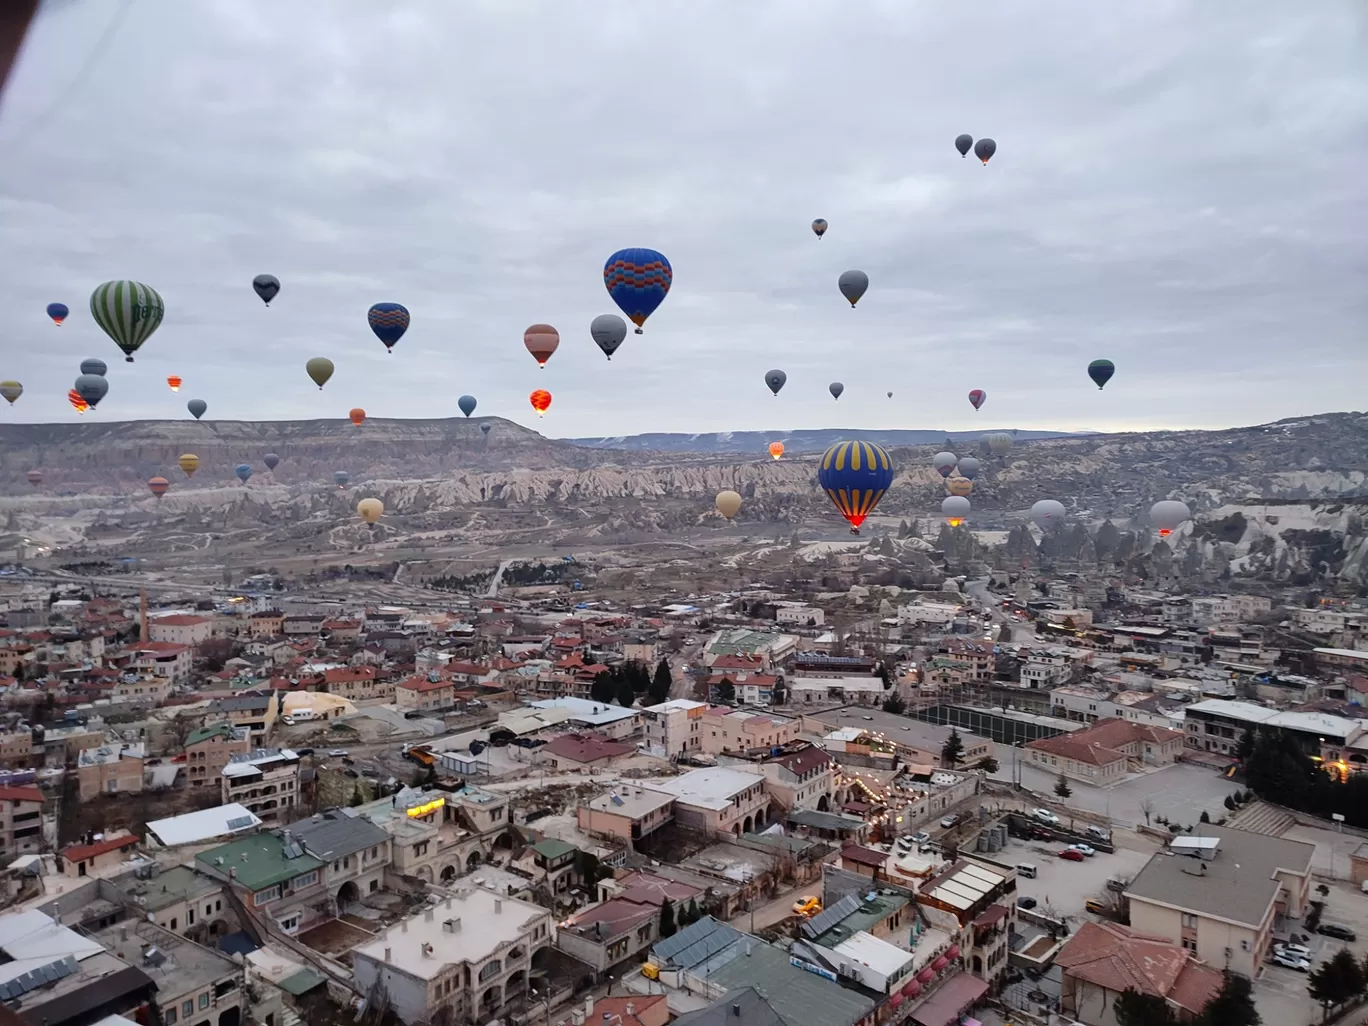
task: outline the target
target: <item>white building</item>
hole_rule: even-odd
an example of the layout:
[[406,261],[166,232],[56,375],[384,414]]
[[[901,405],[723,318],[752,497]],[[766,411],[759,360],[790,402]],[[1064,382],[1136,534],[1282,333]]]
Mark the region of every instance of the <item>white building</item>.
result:
[[765,786],[766,779],[757,768],[721,766],[697,769],[673,778],[642,781],[642,788],[670,795],[675,798],[675,822],[712,834],[728,834],[738,835],[763,828],[770,820],[769,810],[770,798]]
[[808,626],[820,626],[824,624],[824,610],[799,603],[782,603],[776,607],[776,623],[783,625]]
[[708,708],[707,703],[684,699],[675,699],[642,709],[642,716],[646,746],[649,753],[662,758],[677,758],[682,755],[700,752],[702,748],[702,718]]
[[872,705],[881,703],[886,695],[882,679],[875,677],[814,677],[791,677],[786,683],[789,694],[788,700],[790,704],[811,704]]
[[961,606],[944,603],[923,603],[919,602],[899,607],[897,611],[898,625],[946,625],[955,620],[960,614]]
[[210,639],[213,634],[213,619],[209,617],[181,614],[174,614],[149,619],[149,640],[155,642],[194,646]]
[[291,749],[259,749],[251,752],[233,755],[221,774],[223,804],[239,803],[267,823],[287,821],[291,817],[285,813],[299,803],[299,756]]
[[1271,601],[1268,597],[1251,595],[1196,596],[1191,599],[1191,621],[1198,625],[1229,622],[1241,622],[1271,611]]
[[558,698],[528,702],[533,709],[563,711],[566,715],[562,722],[569,728],[585,732],[593,732],[617,739],[629,737],[640,731],[643,717],[640,710],[623,707],[570,696],[563,696]]
[[553,942],[551,913],[537,905],[512,898],[502,898],[477,887],[462,892],[377,934],[374,940],[353,950],[351,959],[354,982],[363,995],[384,993],[391,1008],[406,1025],[438,1021],[487,1022],[501,1015],[507,1003],[528,993],[532,955]]

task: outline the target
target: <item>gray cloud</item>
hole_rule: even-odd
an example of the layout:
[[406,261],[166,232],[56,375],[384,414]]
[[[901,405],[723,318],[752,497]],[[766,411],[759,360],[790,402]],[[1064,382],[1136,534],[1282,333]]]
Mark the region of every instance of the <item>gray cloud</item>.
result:
[[[586,1],[287,5],[269,0],[138,0],[86,81],[43,125],[29,127],[77,74],[117,6],[110,0],[53,4],[37,22],[0,111],[0,300],[8,314],[0,376],[20,378],[29,391],[6,416],[21,420],[69,419],[63,396],[84,355],[108,359],[112,386],[98,418],[182,416],[186,398],[205,397],[211,418],[341,417],[355,404],[378,416],[454,415],[457,395],[554,435],[806,427],[1075,427],[1219,426],[1363,405],[1365,233],[1368,84],[1363,8],[1353,0],[1299,6],[1264,0],[1234,6],[1172,1],[1127,8],[1083,3],[693,3],[608,9]],[[654,245],[674,262],[675,291],[608,365],[587,335],[591,318],[612,308],[600,281],[603,258],[623,245]],[[133,366],[125,365],[85,310],[91,287],[111,277],[135,277],[161,290],[169,315]],[[364,311],[380,299],[406,303],[414,326],[390,356],[368,331]],[[541,320],[559,327],[563,346],[543,372],[521,347],[523,327]],[[999,151],[987,169],[953,152],[957,133],[994,136]],[[836,293],[838,273],[862,267],[873,284],[855,312]],[[310,355],[331,355],[338,374],[320,395],[302,371]],[[279,275],[284,291],[267,310],[249,288],[259,271]],[[1104,394],[1091,387],[1083,368],[1101,355],[1119,367]],[[538,423],[525,398],[537,386],[555,393],[553,411]],[[789,371],[785,392],[771,399],[761,376],[772,365]],[[58,330],[42,314],[53,298],[74,309]],[[964,397],[973,386],[990,394],[978,415]],[[832,223],[821,243],[807,229],[816,215]],[[187,380],[178,398],[161,383],[172,372]],[[848,386],[838,406],[825,393],[832,378]]]

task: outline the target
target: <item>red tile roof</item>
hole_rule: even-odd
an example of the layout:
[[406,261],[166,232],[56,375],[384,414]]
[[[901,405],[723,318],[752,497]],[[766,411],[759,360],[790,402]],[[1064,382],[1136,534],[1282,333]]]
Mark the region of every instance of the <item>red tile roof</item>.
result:
[[140,838],[135,835],[125,834],[114,837],[108,837],[102,840],[86,845],[71,845],[61,850],[61,854],[70,862],[79,862],[138,843]]
[[330,684],[337,683],[374,680],[378,676],[374,667],[342,667],[325,670],[323,674],[324,682]]
[[585,763],[620,757],[633,753],[636,749],[634,745],[613,741],[601,735],[572,733],[560,736],[544,746],[543,752],[575,762]]
[[859,845],[851,845],[844,846],[841,852],[841,860],[874,867],[883,867],[889,858],[886,853],[869,849]]
[[772,761],[783,766],[796,776],[800,776],[819,767],[828,766],[834,761],[829,753],[814,744],[797,751],[775,757]]
[[1068,734],[1063,734],[1048,738],[1043,738],[1027,743],[1027,748],[1078,762],[1092,765],[1103,766],[1126,760],[1128,756],[1113,748],[1092,744]]
[[176,655],[190,650],[191,646],[166,642],[138,642],[135,650],[140,653],[151,653],[155,655]]
[[602,997],[594,1001],[591,1020],[600,1023],[620,1023],[624,1026],[665,1026],[670,1016],[666,996],[662,994]]
[[44,799],[42,792],[37,786],[0,786],[0,801],[27,802],[43,803]]
[[417,675],[399,682],[395,687],[420,692],[427,692],[452,687],[452,681],[440,678],[435,681],[430,680],[425,676]]
[[1114,993],[1134,989],[1142,993],[1163,997],[1192,1012],[1197,1012],[1221,989],[1222,975],[1218,970],[1195,962],[1182,947],[1117,924],[1087,921],[1056,955],[1056,962],[1066,973]]

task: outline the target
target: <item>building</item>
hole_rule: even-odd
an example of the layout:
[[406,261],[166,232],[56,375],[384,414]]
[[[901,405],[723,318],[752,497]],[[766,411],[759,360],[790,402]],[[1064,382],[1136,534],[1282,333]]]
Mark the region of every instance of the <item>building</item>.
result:
[[77,762],[79,793],[82,801],[92,800],[102,794],[139,793],[143,790],[145,750],[143,744],[117,743],[81,750]]
[[28,766],[34,754],[33,732],[31,728],[26,727],[0,731],[0,765],[8,769],[21,769]]
[[185,743],[186,764],[185,768],[188,781],[192,787],[218,786],[224,768],[234,755],[243,755],[251,750],[247,729],[236,729],[226,722],[195,729],[187,737]]
[[98,875],[102,872],[121,866],[138,847],[140,838],[124,829],[106,836],[89,835],[86,843],[69,845],[62,849],[63,874],[69,877],[82,877]]
[[643,781],[643,788],[674,797],[674,817],[678,824],[712,834],[728,834],[738,835],[761,829],[772,821],[770,813],[770,797],[765,788],[765,777],[758,773],[737,768],[719,767],[697,769],[673,778]]
[[675,699],[642,709],[645,742],[649,753],[658,757],[676,759],[682,755],[702,752],[702,719],[708,708],[707,703],[683,699]]
[[271,923],[275,929],[291,936],[333,917],[335,906],[330,900],[327,878],[328,862],[309,854],[299,842],[285,841],[283,833],[254,833],[195,855],[195,865],[199,871],[228,884],[259,933]]
[[193,647],[209,640],[213,636],[214,618],[192,615],[176,614],[150,619],[148,627],[150,641],[154,642]]
[[701,727],[702,751],[706,754],[719,754],[723,752],[739,752],[785,745],[799,737],[800,725],[798,720],[742,709],[733,709],[727,706],[712,706],[705,710]]
[[266,823],[276,823],[288,818],[285,812],[299,802],[299,756],[291,749],[258,749],[232,756],[220,773],[222,804],[240,803]]
[[556,934],[556,946],[594,968],[596,976],[600,976],[614,966],[629,959],[640,961],[640,956],[659,938],[660,910],[657,905],[638,903],[621,898],[614,898],[576,913],[567,924],[561,925]]
[[132,657],[128,664],[129,669],[144,676],[165,678],[175,685],[190,683],[193,671],[194,650],[190,645],[159,642],[141,642],[134,647]]
[[390,1007],[405,1024],[432,1022],[449,1015],[454,1022],[486,1021],[501,1015],[507,1003],[528,993],[532,955],[553,943],[553,925],[548,910],[513,898],[500,898],[479,887],[459,893],[378,933],[375,939],[352,950],[351,957],[354,982],[363,995],[383,990]]
[[230,912],[226,912],[222,885],[220,881],[196,872],[191,867],[178,865],[164,869],[158,868],[145,880],[135,878],[131,884],[121,887],[127,899],[145,912],[147,920],[168,931],[199,942],[210,940],[230,931]]
[[1120,719],[1105,719],[1079,731],[1031,741],[1024,746],[1027,761],[1046,770],[1091,784],[1101,784],[1116,781],[1132,769],[1139,770],[1143,765],[1158,766],[1172,764],[1181,754],[1184,747],[1184,732]]
[[430,671],[426,675],[415,674],[395,684],[395,706],[401,712],[428,712],[452,708],[455,703],[455,687],[451,680],[437,671]]
[[616,740],[632,737],[641,730],[642,714],[640,710],[602,703],[570,696],[529,702],[531,708],[547,711],[559,711],[567,714],[559,722],[566,727],[586,733],[594,733]]
[[251,744],[259,745],[264,742],[269,731],[274,727],[279,711],[277,695],[272,691],[252,691],[212,702],[209,711],[210,718],[223,718],[234,727],[248,730]]
[[1117,998],[1127,990],[1161,998],[1185,1021],[1200,1012],[1222,987],[1222,972],[1197,960],[1191,951],[1156,937],[1149,937],[1116,923],[1085,921],[1055,956],[1055,964],[1062,972],[1060,1008],[1066,1016],[1098,1026],[1118,1026],[1114,1011]]
[[1250,730],[1275,729],[1295,738],[1306,753],[1329,762],[1342,762],[1359,768],[1368,763],[1368,721],[1338,716],[1330,713],[1272,709],[1255,703],[1218,699],[1210,699],[1190,704],[1183,709],[1187,747],[1234,756],[1245,733]]
[[947,726],[938,725],[872,708],[847,706],[815,713],[804,713],[802,718],[803,729],[824,734],[852,727],[892,750],[903,763],[916,766],[935,766],[941,764],[941,754],[952,733],[959,733],[962,751],[956,767],[970,767],[993,754],[992,743],[987,739]]
[[348,815],[346,811],[334,809],[293,823],[282,833],[287,844],[291,841],[301,844],[308,854],[329,864],[325,875],[327,886],[340,912],[382,887],[385,869],[391,864],[391,838],[388,832],[366,818]]
[[868,676],[796,676],[788,679],[786,686],[788,693],[788,703],[796,705],[828,704],[834,702],[851,705],[877,706],[886,699],[886,690],[880,678]]
[[636,754],[636,746],[593,734],[570,733],[561,735],[542,747],[539,754],[542,761],[549,764],[552,769],[564,769],[577,770],[608,767],[616,760]]
[[630,846],[674,820],[674,795],[624,784],[624,786],[599,796],[578,807],[576,815],[579,828],[592,836],[616,838]]
[[820,608],[798,603],[784,602],[776,606],[776,622],[781,625],[806,626],[822,626],[825,621],[824,610]]
[[1168,851],[1154,855],[1123,893],[1129,901],[1131,927],[1137,932],[1180,945],[1208,964],[1255,977],[1270,952],[1275,915],[1298,919],[1305,914],[1310,894],[1314,845],[1202,823],[1199,835],[1177,837]]
[[216,841],[256,831],[262,824],[261,820],[240,804],[232,803],[207,808],[148,822],[146,844],[150,848],[163,848]]
[[43,810],[44,798],[40,789],[34,785],[14,786],[0,786],[0,858],[10,859],[19,855],[35,853],[43,849]]
[[711,668],[721,656],[742,656],[751,657],[758,661],[757,669],[768,670],[780,663],[796,652],[800,639],[794,635],[755,631],[744,628],[720,630],[713,636],[703,654],[702,660],[704,665]]
[[768,792],[778,806],[786,812],[802,809],[829,810],[833,801],[836,762],[825,749],[804,741],[797,741],[781,749],[769,749],[750,758],[724,757],[725,764],[754,767],[764,775]]
[[155,1003],[160,1012],[160,1022],[169,1026],[231,1026],[244,1020],[247,1002],[243,969],[227,956],[152,923],[135,921],[111,926],[92,935],[92,939],[100,944],[123,965],[136,966],[150,977],[156,985]]
[[[322,675],[322,680],[318,685],[319,690],[352,702],[374,701],[393,702],[395,697],[395,686],[393,680],[382,680],[376,666],[355,666],[351,667],[336,667],[325,670]],[[337,634],[333,632],[332,637],[336,638]]]
[[964,956],[964,963],[975,977],[991,983],[1004,973],[1008,966],[1009,939],[1016,926],[1016,871],[1007,867],[970,858],[961,858],[921,885],[915,897],[923,914],[931,925],[948,932]]

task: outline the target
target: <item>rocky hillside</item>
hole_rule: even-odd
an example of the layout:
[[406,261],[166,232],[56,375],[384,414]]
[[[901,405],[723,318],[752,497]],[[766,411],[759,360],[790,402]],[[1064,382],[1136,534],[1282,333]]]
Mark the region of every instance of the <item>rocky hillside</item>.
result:
[[[700,454],[727,454],[764,452],[771,441],[782,441],[789,454],[820,453],[836,442],[850,437],[851,432],[843,429],[813,429],[814,430],[757,432],[753,431],[692,434],[680,433],[651,433],[623,436],[564,439],[572,444],[589,448],[639,452],[643,451]],[[984,432],[1002,429],[989,426],[973,432],[948,432],[937,430],[892,430],[859,432],[862,439],[887,447],[926,446],[942,446],[948,441],[952,444],[975,443]],[[1059,432],[1023,431],[1014,432],[1018,441],[1063,437],[1078,437],[1096,433],[1082,432],[1071,435]]]

